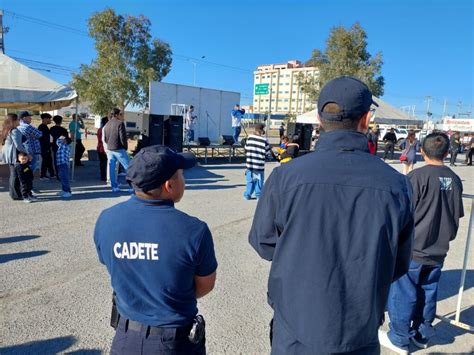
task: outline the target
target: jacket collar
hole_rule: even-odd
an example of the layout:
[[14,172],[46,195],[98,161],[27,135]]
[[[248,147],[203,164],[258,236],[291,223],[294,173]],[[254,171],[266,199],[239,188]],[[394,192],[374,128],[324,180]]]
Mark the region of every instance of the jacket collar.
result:
[[131,200],[137,203],[148,205],[165,206],[174,207],[174,202],[170,200],[153,200],[145,199],[141,198],[134,194],[131,196]]
[[362,133],[353,131],[343,130],[338,130],[330,132],[323,132],[320,136],[316,147],[316,151],[332,151],[336,150],[345,151],[360,151],[369,152],[368,145],[368,141],[366,136]]

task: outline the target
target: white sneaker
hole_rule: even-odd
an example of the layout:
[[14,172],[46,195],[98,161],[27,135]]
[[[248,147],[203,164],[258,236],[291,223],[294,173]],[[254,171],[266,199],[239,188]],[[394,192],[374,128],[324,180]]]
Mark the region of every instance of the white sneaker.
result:
[[400,348],[394,345],[389,338],[387,332],[379,329],[378,332],[378,336],[380,345],[397,353],[397,354],[404,355],[408,355],[409,351],[402,348]]
[[72,197],[72,193],[63,191],[62,196],[64,198],[68,198]]
[[114,187],[113,189],[112,187],[112,192],[117,193],[115,192],[120,192],[121,191],[120,188],[116,187]]

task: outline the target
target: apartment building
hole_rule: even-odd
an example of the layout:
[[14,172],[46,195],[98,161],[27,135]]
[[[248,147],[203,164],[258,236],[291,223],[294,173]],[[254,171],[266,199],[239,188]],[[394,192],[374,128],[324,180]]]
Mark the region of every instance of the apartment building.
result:
[[291,60],[283,64],[271,64],[258,66],[256,71],[254,71],[254,89],[256,84],[269,84],[269,92],[265,95],[254,95],[253,102],[253,111],[256,113],[265,113],[270,112],[273,114],[298,114],[312,110],[316,107],[315,102],[310,101],[307,94],[302,92],[297,78],[299,76],[319,78],[319,70],[315,67],[307,67],[299,61],[295,60]]

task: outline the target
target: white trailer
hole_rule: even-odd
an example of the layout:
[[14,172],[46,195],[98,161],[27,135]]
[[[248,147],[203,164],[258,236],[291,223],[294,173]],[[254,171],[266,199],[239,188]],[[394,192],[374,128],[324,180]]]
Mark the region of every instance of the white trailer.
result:
[[199,137],[207,137],[213,142],[217,142],[221,135],[232,135],[231,118],[231,111],[235,105],[240,103],[240,93],[221,90],[212,89],[176,84],[157,82],[150,82],[149,104],[150,114],[165,115],[184,115],[186,109],[190,106],[194,106],[194,114],[197,116],[195,134],[195,140]]

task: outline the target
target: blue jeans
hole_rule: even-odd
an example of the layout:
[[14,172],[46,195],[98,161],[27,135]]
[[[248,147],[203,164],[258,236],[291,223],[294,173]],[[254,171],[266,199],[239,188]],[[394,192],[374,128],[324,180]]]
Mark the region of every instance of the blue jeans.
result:
[[186,133],[187,133],[187,141],[189,142],[194,141],[194,130],[189,129]]
[[32,157],[32,159],[30,163],[30,167],[33,172],[33,173],[40,168],[41,163],[42,159],[41,158],[41,154],[33,154]]
[[61,165],[57,165],[57,173],[62,186],[62,191],[69,192],[71,192],[69,176],[69,168],[68,164],[59,164]]
[[263,187],[264,179],[264,171],[258,172],[259,171],[254,171],[246,170],[245,177],[246,175],[246,190],[244,194],[244,198],[249,199],[251,198],[254,191],[255,191],[256,198],[259,199]]
[[403,276],[391,285],[388,302],[388,311],[390,319],[390,329],[388,336],[393,344],[401,348],[408,349],[410,337],[415,336],[417,332],[424,338],[428,339],[434,336],[434,329],[432,326],[436,313],[436,308],[438,285],[441,274],[442,264],[433,266],[419,264],[415,261],[411,261],[408,273]]
[[238,127],[232,127],[233,131],[233,135],[234,143],[238,143],[239,141],[239,137],[241,132],[241,128],[240,126]]
[[122,166],[126,173],[128,168],[129,160],[128,154],[125,149],[114,151],[107,151],[107,155],[109,163],[109,170],[111,186],[113,188],[118,188],[116,169],[116,162],[118,161]]

